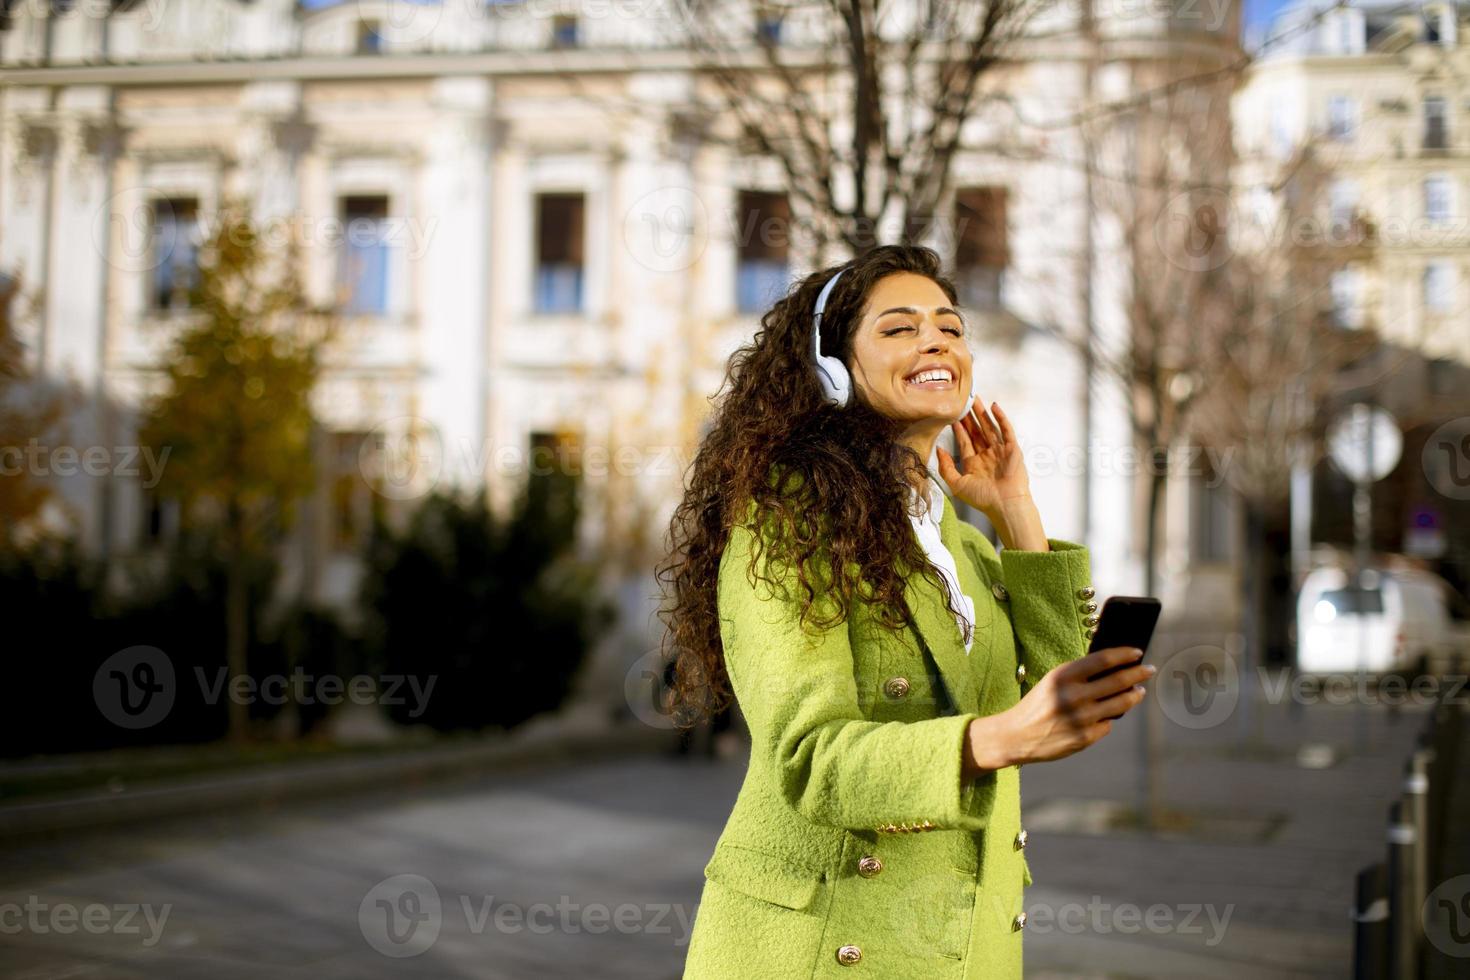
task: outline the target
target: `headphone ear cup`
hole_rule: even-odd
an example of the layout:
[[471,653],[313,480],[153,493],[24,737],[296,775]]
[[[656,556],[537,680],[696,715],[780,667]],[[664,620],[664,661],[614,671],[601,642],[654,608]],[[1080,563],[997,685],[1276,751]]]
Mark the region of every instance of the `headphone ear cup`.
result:
[[968,399],[958,418],[962,419],[971,412],[975,401],[979,397],[978,384],[978,373],[975,369],[976,363],[972,353],[971,376],[971,386]]
[[823,355],[817,358],[818,374],[826,401],[830,404],[843,409],[848,405],[851,395],[851,380],[846,368],[839,358]]

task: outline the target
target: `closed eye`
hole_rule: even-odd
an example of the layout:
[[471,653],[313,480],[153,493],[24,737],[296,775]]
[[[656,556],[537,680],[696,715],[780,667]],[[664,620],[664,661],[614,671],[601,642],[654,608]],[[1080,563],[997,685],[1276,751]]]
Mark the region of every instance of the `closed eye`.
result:
[[[916,329],[911,325],[904,324],[882,331],[883,336],[891,336],[904,331]],[[962,336],[962,329],[947,326],[942,328],[946,332],[956,336]]]

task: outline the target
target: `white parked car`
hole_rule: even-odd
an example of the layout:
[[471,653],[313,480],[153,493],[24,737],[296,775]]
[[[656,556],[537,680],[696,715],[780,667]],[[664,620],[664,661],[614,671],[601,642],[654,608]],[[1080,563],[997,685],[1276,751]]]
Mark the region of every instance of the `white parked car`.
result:
[[1361,669],[1370,674],[1402,673],[1410,675],[1437,670],[1451,654],[1457,654],[1466,641],[1465,627],[1451,619],[1450,605],[1458,599],[1449,584],[1433,574],[1413,569],[1372,569],[1360,588],[1353,574],[1339,567],[1316,568],[1306,576],[1297,601],[1297,669],[1302,674],[1348,674]]

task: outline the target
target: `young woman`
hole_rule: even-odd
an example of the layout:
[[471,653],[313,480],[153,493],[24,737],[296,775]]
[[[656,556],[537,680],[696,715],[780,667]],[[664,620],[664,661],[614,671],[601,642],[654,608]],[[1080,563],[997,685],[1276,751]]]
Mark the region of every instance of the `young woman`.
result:
[[[762,317],[762,330],[732,357],[725,390],[672,523],[671,556],[658,573],[673,589],[664,617],[675,654],[674,706],[683,723],[693,723],[736,700],[751,731],[752,751],[743,786],[709,863],[684,968],[688,980],[763,980],[854,975],[928,980],[1020,977],[1026,835],[1020,823],[1019,766],[1070,756],[1108,734],[1113,716],[1139,704],[1151,667],[1135,667],[1092,682],[1091,674],[1138,657],[1137,649],[1115,648],[1084,655],[1097,618],[1086,548],[1044,535],[1014,429],[1001,407],[972,399],[973,364],[953,286],[928,248],[889,245],[806,278]],[[927,465],[937,451],[937,469],[953,494],[988,516],[1005,546],[999,553],[978,529],[959,519]],[[935,446],[946,427],[954,428],[957,458]]]

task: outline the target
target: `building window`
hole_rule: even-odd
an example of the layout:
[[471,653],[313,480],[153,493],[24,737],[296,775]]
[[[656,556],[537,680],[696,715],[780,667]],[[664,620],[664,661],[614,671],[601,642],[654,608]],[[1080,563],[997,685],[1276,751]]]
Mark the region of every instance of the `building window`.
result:
[[554,551],[574,543],[576,530],[583,461],[581,437],[572,431],[554,432],[534,432],[530,433],[528,477],[526,491],[528,509],[535,523],[547,535],[545,545]]
[[1352,139],[1356,123],[1357,103],[1350,97],[1336,94],[1328,100],[1328,138],[1339,141],[1348,141]]
[[1291,118],[1289,117],[1287,107],[1281,100],[1273,100],[1270,105],[1270,143],[1272,152],[1275,157],[1283,159],[1290,155],[1295,143]]
[[383,40],[380,32],[381,28],[380,21],[364,19],[359,21],[357,27],[356,50],[357,54],[380,54],[383,49]]
[[353,315],[384,315],[387,311],[387,287],[389,272],[389,256],[388,197],[381,195],[354,195],[341,198],[343,233],[338,272],[339,295],[343,297],[344,312]]
[[785,193],[749,190],[739,192],[738,204],[736,301],[738,310],[743,313],[762,312],[785,293],[789,285],[789,258],[791,223],[789,200]]
[[1329,188],[1329,214],[1328,218],[1329,228],[1334,232],[1339,234],[1350,228],[1354,220],[1357,208],[1357,187],[1354,181],[1347,180],[1335,180]]
[[1423,148],[1429,150],[1442,150],[1448,147],[1446,104],[1444,97],[1434,96],[1424,97],[1423,104],[1425,126],[1423,140]]
[[384,497],[370,486],[363,471],[362,454],[365,443],[372,436],[363,432],[339,431],[329,433],[329,523],[330,547],[337,552],[359,550],[366,542],[374,523],[385,519]]
[[576,47],[579,41],[578,30],[578,21],[575,15],[562,14],[553,16],[551,42],[553,47],[561,48]]
[[1362,310],[1360,301],[1361,287],[1361,273],[1356,268],[1344,268],[1333,272],[1330,281],[1330,289],[1333,322],[1338,326],[1350,329],[1359,329],[1362,325]]
[[958,189],[955,194],[954,225],[956,246],[955,259],[956,284],[962,304],[981,310],[1000,308],[1005,271],[1010,261],[1008,239],[1007,190],[999,187],[967,187]]
[[583,304],[585,199],[582,193],[542,193],[536,199],[537,259],[534,302],[536,311],[542,313],[570,313],[582,311]]
[[1452,308],[1455,283],[1454,267],[1448,260],[1433,260],[1426,265],[1423,275],[1423,299],[1426,310],[1431,313],[1440,314],[1449,312]]
[[8,334],[14,329],[16,297],[20,287],[17,278],[0,270],[0,327],[4,328],[0,333]]
[[782,17],[769,13],[761,13],[757,15],[756,30],[756,38],[759,43],[767,45],[776,45],[780,43],[782,27]]
[[1427,44],[1441,44],[1441,35],[1437,9],[1426,10],[1422,9],[1419,12],[1423,20],[1423,39]]
[[1428,385],[1431,395],[1438,396],[1447,396],[1455,394],[1457,377],[1463,369],[1453,359],[1443,358],[1434,358],[1429,361],[1427,366],[1428,380]]
[[1449,221],[1451,216],[1450,185],[1449,179],[1443,175],[1431,175],[1423,181],[1424,213],[1427,220],[1436,223],[1444,223]]
[[1335,22],[1337,51],[1334,53],[1345,54],[1360,54],[1364,51],[1365,21],[1362,11],[1349,8],[1333,12],[1327,23]]
[[153,200],[150,213],[152,237],[151,248],[152,279],[151,304],[155,310],[171,310],[187,308],[190,304],[190,291],[199,284],[198,249],[200,245],[198,200],[193,198],[171,198]]

